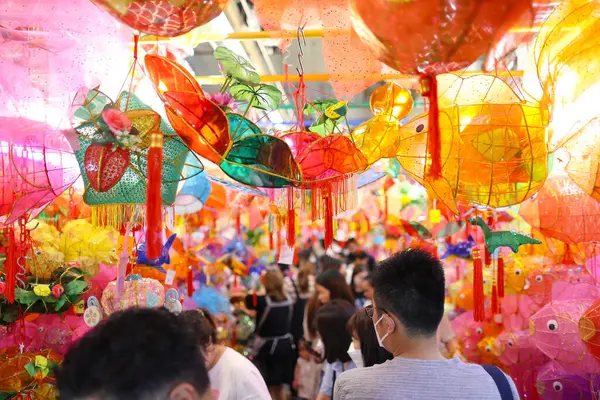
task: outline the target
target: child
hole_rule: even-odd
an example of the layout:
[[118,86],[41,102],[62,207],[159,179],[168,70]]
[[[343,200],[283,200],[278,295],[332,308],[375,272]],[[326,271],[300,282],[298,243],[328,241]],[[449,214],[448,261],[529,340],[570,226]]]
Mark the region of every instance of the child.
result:
[[311,358],[311,356],[303,341],[300,341],[298,348],[299,358],[298,358],[294,376],[293,388],[297,391],[299,399],[307,400],[314,399],[317,394],[317,388],[315,384],[316,381],[315,376],[318,372],[318,365]]

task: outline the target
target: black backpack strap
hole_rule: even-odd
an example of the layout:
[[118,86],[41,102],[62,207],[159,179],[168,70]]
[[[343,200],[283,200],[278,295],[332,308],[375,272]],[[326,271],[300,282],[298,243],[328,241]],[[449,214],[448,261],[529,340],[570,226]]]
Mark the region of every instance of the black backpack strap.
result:
[[495,383],[500,394],[502,400],[514,400],[511,386],[505,374],[498,367],[491,365],[482,365],[483,369],[491,376]]

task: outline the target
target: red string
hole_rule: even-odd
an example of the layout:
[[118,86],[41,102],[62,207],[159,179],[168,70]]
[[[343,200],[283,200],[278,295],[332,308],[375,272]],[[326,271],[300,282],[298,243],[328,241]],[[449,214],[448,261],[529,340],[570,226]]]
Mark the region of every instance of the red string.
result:
[[194,291],[193,284],[193,270],[192,266],[188,266],[187,281],[187,289],[188,297],[192,297]]
[[331,188],[328,188],[325,194],[325,212],[324,221],[325,225],[324,240],[324,245],[325,249],[329,249],[333,242],[333,202]]
[[17,270],[17,248],[15,240],[14,229],[9,227],[6,231],[8,238],[8,244],[7,255],[5,265],[6,280],[5,295],[7,299],[8,303],[13,303],[15,299],[16,276]]

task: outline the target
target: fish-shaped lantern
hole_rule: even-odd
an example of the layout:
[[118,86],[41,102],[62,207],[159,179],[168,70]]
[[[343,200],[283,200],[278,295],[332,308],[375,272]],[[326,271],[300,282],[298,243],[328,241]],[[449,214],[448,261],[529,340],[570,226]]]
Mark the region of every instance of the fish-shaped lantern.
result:
[[600,362],[591,354],[582,338],[579,323],[580,319],[593,302],[589,300],[568,300],[566,301],[554,301],[548,304],[530,318],[529,333],[536,346],[552,360],[559,362],[569,373],[600,373]]
[[593,399],[593,393],[596,393],[600,387],[598,380],[597,375],[589,373],[574,373],[570,372],[559,363],[555,361],[550,361],[539,369],[537,376],[536,385],[537,393],[545,400],[578,400]]

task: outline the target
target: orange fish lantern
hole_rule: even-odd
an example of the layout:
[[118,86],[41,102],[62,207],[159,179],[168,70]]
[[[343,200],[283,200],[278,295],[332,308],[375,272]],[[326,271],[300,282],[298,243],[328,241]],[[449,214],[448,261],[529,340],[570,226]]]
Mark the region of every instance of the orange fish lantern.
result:
[[169,37],[181,35],[216,18],[223,11],[229,0],[108,0],[91,0],[96,6],[107,11],[121,22],[143,33]]
[[397,159],[407,172],[423,185],[452,211],[458,213],[457,201],[499,207],[517,204],[525,200],[541,188],[547,176],[547,163],[546,128],[548,121],[538,104],[523,102],[510,86],[498,77],[481,75],[464,78],[446,73],[437,77],[439,92],[437,96],[438,116],[436,128],[442,136],[438,147],[441,166],[434,177],[431,171],[434,161],[430,156],[431,116],[433,108],[402,126],[399,131],[401,136],[397,154]]
[[600,241],[600,203],[580,188],[568,176],[558,176],[549,178],[536,197],[528,200],[521,205],[519,212],[525,221],[545,235],[562,241],[566,243],[573,244]]
[[[437,97],[444,94],[444,89],[437,78],[437,74],[467,67],[489,50],[516,22],[521,21],[523,15],[529,13],[533,22],[534,15],[531,0],[517,0],[483,3],[473,0],[457,4],[430,0],[418,2],[392,2],[385,0],[352,0],[351,4],[354,27],[357,33],[374,52],[381,61],[400,72],[412,74],[421,73],[421,93],[430,100],[430,109],[424,124],[420,121],[410,128],[419,130],[412,134],[426,139],[423,143],[414,137],[412,153],[418,152],[425,155],[421,174],[415,174],[416,165],[411,168],[413,176],[421,178],[427,188],[444,201],[453,196],[449,182],[454,182],[443,174],[449,156],[456,159],[455,153],[448,155],[457,132],[450,132],[453,126],[458,131],[460,124],[446,111],[442,110]],[[494,137],[501,136],[502,127],[496,127],[497,133],[490,129],[488,135],[486,147],[493,147]],[[519,140],[518,134],[504,138],[504,148],[508,145],[505,140]],[[471,105],[491,103],[481,98],[473,97],[476,101]],[[452,211],[459,213],[455,203],[447,202]],[[462,112],[472,117],[482,111]],[[500,157],[497,152],[491,151],[488,157]],[[480,129],[478,133],[486,133]],[[467,153],[463,159],[468,159]]]

